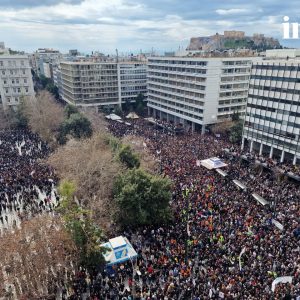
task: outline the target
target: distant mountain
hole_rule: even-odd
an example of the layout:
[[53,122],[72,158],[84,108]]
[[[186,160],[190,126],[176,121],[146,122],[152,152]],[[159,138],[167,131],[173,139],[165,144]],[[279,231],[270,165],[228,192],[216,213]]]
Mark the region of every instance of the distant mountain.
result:
[[195,37],[191,38],[189,46],[188,45],[187,50],[197,50],[212,51],[216,50],[239,49],[244,48],[253,50],[264,51],[268,49],[278,49],[282,48],[278,40],[271,37],[266,37],[262,34],[255,34],[252,36],[245,36],[245,32],[241,31],[224,31],[223,35],[216,33],[215,35],[207,37]]

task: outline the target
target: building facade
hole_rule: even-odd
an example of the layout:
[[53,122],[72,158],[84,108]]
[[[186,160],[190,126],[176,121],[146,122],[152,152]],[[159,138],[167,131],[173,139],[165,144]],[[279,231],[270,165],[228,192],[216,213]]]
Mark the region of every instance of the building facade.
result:
[[176,123],[181,123],[185,127],[200,130],[204,132],[206,126],[231,119],[232,114],[236,112],[243,116],[246,108],[249,81],[252,62],[261,58],[253,57],[228,57],[224,58],[186,57],[152,57],[148,59],[148,76],[147,80],[148,92],[148,110],[149,114],[156,118],[164,119]]
[[27,56],[15,55],[10,55],[6,56],[0,56],[0,99],[5,111],[10,106],[14,107],[19,104],[22,97],[29,97],[35,95],[33,85],[31,70],[29,63],[29,59]]
[[265,60],[265,61],[254,64],[252,69],[249,89],[249,93],[244,127],[242,148],[275,158],[295,164],[300,162],[300,144],[299,140],[300,124],[300,60]]
[[133,102],[136,100],[137,95],[142,94],[147,98],[147,67],[146,63],[130,62],[118,63],[118,77],[119,95],[119,99],[120,103]]
[[45,48],[39,48],[35,53],[31,55],[30,59],[30,63],[32,68],[38,76],[44,75],[45,76],[49,78],[53,79],[53,75],[52,68],[56,67],[60,62],[63,58],[63,55],[57,50]]
[[60,94],[62,99],[67,102],[78,106],[87,107],[94,107],[98,109],[104,106],[119,106],[123,103],[135,100],[136,96],[140,93],[146,94],[147,89],[146,80],[146,64],[142,63],[120,62],[122,63],[111,62],[107,63],[101,62],[93,62],[81,61],[79,62],[63,62],[60,64],[61,82],[61,90]]

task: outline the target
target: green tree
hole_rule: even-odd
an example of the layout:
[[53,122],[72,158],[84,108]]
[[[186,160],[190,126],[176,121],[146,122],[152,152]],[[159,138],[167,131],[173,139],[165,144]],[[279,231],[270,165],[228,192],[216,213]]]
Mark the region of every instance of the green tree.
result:
[[240,117],[239,113],[237,112],[239,111],[234,111],[234,113],[232,115],[232,121],[234,122],[239,121]]
[[124,174],[118,176],[115,182],[113,191],[115,200],[118,207],[118,211],[116,214],[116,218],[120,225],[125,227],[130,226],[136,227],[141,225],[160,224],[170,220],[171,218],[171,212],[169,204],[171,197],[171,183],[169,179],[156,176],[154,176],[140,169],[131,169]]
[[73,137],[77,139],[91,137],[92,133],[93,132],[91,123],[88,118],[80,113],[72,113],[68,119],[64,120],[59,129],[58,137],[57,138],[59,142],[59,143],[63,144],[65,143],[67,139],[67,135],[71,135]]
[[131,111],[132,109],[132,105],[129,99],[126,98],[125,101],[125,103],[122,103],[122,109],[126,112]]
[[231,126],[229,138],[232,143],[240,143],[242,139],[243,127],[243,122],[244,121],[240,120],[236,122],[235,123],[232,127]]
[[145,100],[144,102],[145,96],[141,93],[140,92],[136,98],[135,105],[135,111],[139,114],[143,114],[144,110],[146,106]]
[[59,99],[59,94],[58,87],[56,86],[51,82],[52,83],[48,83],[46,86],[46,89],[57,99]]
[[39,80],[43,88],[45,89],[48,84],[52,83],[51,79],[48,78],[44,75],[42,73],[39,77]]
[[66,118],[71,118],[69,117],[73,114],[78,114],[79,112],[78,108],[74,105],[70,104],[68,104],[65,106],[64,113]]
[[135,168],[139,168],[140,164],[140,161],[137,155],[138,154],[135,154],[129,145],[123,145],[120,150],[118,154],[118,156],[121,162],[126,165],[126,167],[130,169]]
[[100,246],[103,239],[103,235],[101,229],[93,223],[91,211],[82,209],[74,200],[74,194],[76,190],[76,186],[72,181],[61,181],[58,191],[62,198],[61,204],[58,210],[62,215],[64,220],[67,231],[69,232],[79,252],[79,264],[87,269],[91,272],[104,264],[104,259],[103,254],[105,253],[106,249]]

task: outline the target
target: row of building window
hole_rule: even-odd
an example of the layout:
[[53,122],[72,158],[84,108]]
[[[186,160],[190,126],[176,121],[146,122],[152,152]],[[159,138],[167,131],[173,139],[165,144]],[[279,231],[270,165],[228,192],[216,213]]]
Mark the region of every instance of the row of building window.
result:
[[266,133],[273,134],[286,138],[288,138],[294,140],[297,138],[298,140],[299,138],[300,137],[295,134],[290,132],[280,130],[273,127],[263,125],[255,123],[249,122],[250,121],[245,121],[245,127],[247,127],[258,130],[258,131],[262,131]]
[[159,64],[168,64],[173,65],[171,64],[183,65],[200,66],[207,66],[207,61],[189,61],[171,60],[155,60],[149,59],[148,64],[154,64],[152,63]]
[[2,73],[1,71],[2,75],[6,76],[4,75],[16,75],[20,74],[25,75],[26,73],[26,69],[22,69],[22,71],[21,69],[19,73],[19,70],[8,70],[10,71],[6,70],[2,70]]
[[26,85],[27,81],[27,78],[22,79],[24,80],[18,78],[14,78],[10,80],[6,78],[3,79],[3,84],[9,84],[10,81],[12,84],[19,84],[22,80]]
[[203,99],[205,96],[205,94],[194,92],[187,91],[179,89],[173,88],[164,87],[162,88],[161,86],[149,83],[148,88],[150,90],[154,89],[162,91],[159,93],[163,96],[168,94],[162,92],[174,93],[179,94],[187,96],[199,98]]
[[173,74],[165,73],[153,72],[149,71],[148,74],[148,78],[153,78],[153,76],[155,76],[161,78],[163,77],[164,78],[172,79],[180,81],[198,82],[204,82],[206,81],[206,77],[191,76],[179,74]]
[[[198,101],[200,100],[195,100],[184,97],[178,96],[169,95],[167,94],[162,95],[158,92],[149,90],[148,91],[149,96],[150,94],[157,99],[162,99],[162,97],[168,100],[175,101],[179,101],[183,103],[188,103],[199,106],[204,106],[204,102]],[[158,96],[160,97],[157,97]]]
[[231,76],[221,77],[221,82],[225,82],[240,81],[248,81],[250,77],[250,74],[249,76],[245,75],[246,76]]
[[247,91],[232,91],[230,92],[223,92],[219,94],[219,96],[220,98],[229,97],[246,96],[247,96]]
[[227,112],[231,111],[244,110],[246,106],[232,106],[234,107],[230,107],[218,108],[218,112]]
[[177,107],[188,110],[188,111],[203,114],[203,109],[196,108],[188,105],[172,101],[168,100],[166,100],[156,97],[152,95],[151,96],[150,98],[149,96],[149,100],[155,101],[161,103],[167,104],[169,106]]
[[[8,94],[12,91],[14,92],[12,93],[21,93],[22,91],[21,92],[21,87],[17,87],[19,88],[14,88],[8,89],[10,88],[5,88],[5,93]],[[23,92],[24,92],[28,93],[29,89],[28,87],[24,87]]]
[[144,79],[146,82],[147,77],[145,73],[144,75],[121,75],[121,80],[129,80]]
[[252,74],[251,77],[251,79],[266,80],[274,81],[287,82],[294,82],[298,83],[300,82],[300,78],[296,78],[282,77],[274,76],[258,75]]
[[245,103],[247,102],[247,98],[239,98],[237,99],[220,100],[219,102],[219,105],[226,105],[240,103]]
[[252,61],[250,60],[243,60],[241,61],[223,61],[223,65],[229,66],[238,65],[251,65],[252,63]]
[[190,113],[184,112],[180,110],[172,108],[159,104],[157,104],[153,102],[149,101],[148,104],[151,108],[151,106],[155,106],[156,109],[162,108],[168,111],[172,111],[179,114],[183,116],[187,116],[194,119],[202,120],[203,118],[201,116]]
[[245,130],[244,133],[245,136],[249,138],[250,137],[256,139],[260,141],[264,141],[274,145],[281,146],[285,148],[288,148],[295,151],[300,151],[300,145],[295,145],[295,144],[280,140],[281,139],[277,139],[272,136],[272,137],[255,132],[250,132],[252,131]]
[[257,64],[253,64],[252,69],[270,70],[287,71],[300,71],[300,66],[298,65],[295,66],[291,65],[285,65],[271,64],[265,65]]
[[300,94],[300,90],[294,89],[290,89],[286,88],[276,87],[260,85],[256,85],[250,84],[249,88],[251,88],[257,90],[270,91],[284,93],[296,94]]
[[162,79],[153,78],[149,78],[148,82],[155,82],[165,84],[176,87],[183,87],[191,89],[200,90],[205,90],[205,86],[203,85],[196,84],[192,83],[179,82],[170,80]]
[[[300,128],[300,123],[285,121],[287,120],[279,120],[276,118],[271,117],[253,113],[251,111],[251,113],[247,111],[246,115],[249,117],[256,118],[261,120],[268,121],[275,123],[274,125],[275,127],[275,124],[280,124],[289,126],[297,128]],[[248,117],[247,120],[249,120]]]
[[295,100],[287,100],[279,98],[270,97],[255,95],[253,95],[252,94],[248,96],[248,102],[251,102],[249,101],[251,98],[252,102],[255,102],[256,99],[263,100],[265,100],[271,103],[278,103],[285,104],[298,105],[299,102]]
[[250,73],[250,68],[234,68],[232,69],[222,69],[222,74],[233,74],[246,73]]
[[163,72],[174,72],[185,73],[202,74],[206,74],[207,70],[205,69],[195,69],[187,68],[173,67],[155,66],[149,66],[149,71],[152,71],[159,70]]
[[248,89],[248,84],[246,83],[240,83],[235,84],[224,84],[220,85],[220,89],[231,89],[229,90],[234,89]]
[[[248,102],[247,108],[249,108],[260,109],[261,111],[276,112],[279,114],[292,116],[295,117],[300,117],[300,112],[294,112],[289,110],[276,109],[276,108],[260,105],[249,103]],[[300,107],[299,110],[300,111]]]
[[[19,65],[23,66],[25,65],[25,64],[24,60],[19,61],[17,61],[21,63],[19,64],[18,64],[16,60],[11,61],[9,60],[7,61],[6,62],[7,62],[7,66],[10,67],[15,67]],[[5,66],[5,61],[0,60],[0,67],[1,67]]]

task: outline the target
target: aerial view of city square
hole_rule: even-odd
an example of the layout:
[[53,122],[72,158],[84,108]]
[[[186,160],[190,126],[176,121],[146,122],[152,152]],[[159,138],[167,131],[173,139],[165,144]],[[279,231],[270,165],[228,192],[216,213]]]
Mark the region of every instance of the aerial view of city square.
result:
[[296,300],[300,300],[300,1],[258,0],[210,0],[0,0],[0,300]]

